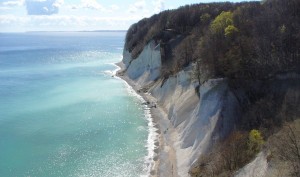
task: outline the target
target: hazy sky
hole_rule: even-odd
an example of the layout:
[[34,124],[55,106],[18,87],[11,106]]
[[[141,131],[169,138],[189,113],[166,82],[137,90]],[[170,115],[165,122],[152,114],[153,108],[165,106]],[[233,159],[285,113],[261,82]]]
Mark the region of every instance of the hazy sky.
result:
[[[133,23],[144,17],[148,17],[163,10],[176,8],[183,5],[204,2],[208,2],[219,1],[217,0],[0,0],[0,31],[4,32],[29,31],[67,31],[90,30],[126,30]],[[231,0],[231,2],[239,2],[245,0]]]

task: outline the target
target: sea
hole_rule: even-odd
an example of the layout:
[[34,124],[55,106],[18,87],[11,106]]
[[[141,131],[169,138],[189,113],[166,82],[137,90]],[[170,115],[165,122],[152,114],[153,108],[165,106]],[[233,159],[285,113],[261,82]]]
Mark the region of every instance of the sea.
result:
[[118,68],[114,63],[122,61],[122,54],[126,32],[29,32],[25,33],[0,33],[0,176],[7,177],[92,177],[126,177],[149,176],[153,155],[154,142],[155,138],[153,124],[149,110],[143,103],[143,99],[139,96],[122,80],[113,75]]

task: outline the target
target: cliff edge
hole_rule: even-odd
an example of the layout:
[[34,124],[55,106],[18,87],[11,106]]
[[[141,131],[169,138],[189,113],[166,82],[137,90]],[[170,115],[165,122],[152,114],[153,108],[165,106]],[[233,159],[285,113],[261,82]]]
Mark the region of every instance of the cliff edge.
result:
[[[296,35],[286,35],[289,33],[298,34],[299,21],[293,21],[299,18],[299,14],[295,13],[295,7],[300,7],[299,1],[268,0],[263,3],[254,2],[242,3],[222,3],[200,4],[182,7],[176,10],[163,12],[148,19],[143,19],[128,30],[120,70],[117,74],[124,79],[147,100],[160,134],[151,171],[151,176],[259,176],[263,177],[280,175],[287,176],[296,176],[300,173],[298,169],[300,160],[296,154],[300,154],[300,138],[297,134],[300,128],[296,120],[300,118],[300,49],[299,45],[300,37]],[[282,138],[291,135],[291,148],[281,149],[283,141],[273,141],[277,136]],[[287,17],[278,19],[265,14],[272,14]],[[283,165],[282,158],[286,161],[290,169]],[[279,152],[289,152],[282,156]],[[266,33],[273,30],[274,34]],[[289,20],[291,24],[284,23]],[[261,26],[262,22],[266,25]]]

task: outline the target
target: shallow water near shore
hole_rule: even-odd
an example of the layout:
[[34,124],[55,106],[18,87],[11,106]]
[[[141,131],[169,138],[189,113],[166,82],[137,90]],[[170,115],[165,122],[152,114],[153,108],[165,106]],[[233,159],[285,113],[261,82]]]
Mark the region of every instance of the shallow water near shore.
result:
[[122,55],[122,49],[124,44],[125,32],[105,32],[81,33],[36,33],[0,34],[0,176],[100,176],[104,177],[119,176],[125,177],[146,175],[149,171],[146,160],[149,156],[149,117],[148,112],[141,104],[142,100],[134,94],[130,94],[128,87],[122,80],[112,77],[110,73],[118,68],[111,63],[120,62]]

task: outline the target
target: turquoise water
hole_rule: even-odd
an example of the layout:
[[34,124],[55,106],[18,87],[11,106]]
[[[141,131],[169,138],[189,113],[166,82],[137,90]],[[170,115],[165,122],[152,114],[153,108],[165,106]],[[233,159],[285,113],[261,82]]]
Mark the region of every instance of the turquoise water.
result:
[[148,154],[147,141],[149,132],[145,115],[145,111],[141,105],[141,100],[130,93],[124,82],[114,77],[110,73],[117,68],[112,63],[120,61],[124,42],[125,33],[119,32],[110,33],[106,32],[92,33],[65,33],[36,33],[0,34],[0,176],[60,176],[65,177],[72,176],[94,176],[109,177],[120,176],[125,177],[143,175],[147,173],[147,166],[145,159]]

